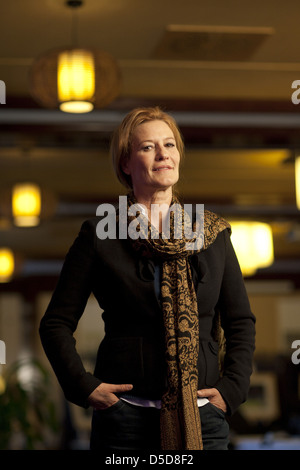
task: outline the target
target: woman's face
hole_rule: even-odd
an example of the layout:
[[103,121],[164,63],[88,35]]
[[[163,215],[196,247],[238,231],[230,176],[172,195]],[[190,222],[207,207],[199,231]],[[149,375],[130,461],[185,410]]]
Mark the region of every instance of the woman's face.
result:
[[123,171],[131,177],[134,194],[164,190],[171,187],[178,181],[179,175],[179,169],[180,155],[176,145],[174,134],[168,125],[163,120],[155,120],[139,124],[133,133],[130,157],[123,167]]

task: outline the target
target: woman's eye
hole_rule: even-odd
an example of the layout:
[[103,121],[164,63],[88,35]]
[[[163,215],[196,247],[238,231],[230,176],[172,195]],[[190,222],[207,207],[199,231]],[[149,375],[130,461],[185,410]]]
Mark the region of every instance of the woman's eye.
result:
[[165,145],[168,147],[173,147],[176,145],[174,143],[170,142]]
[[145,151],[149,150],[153,147],[150,145],[146,146],[144,146],[143,149]]

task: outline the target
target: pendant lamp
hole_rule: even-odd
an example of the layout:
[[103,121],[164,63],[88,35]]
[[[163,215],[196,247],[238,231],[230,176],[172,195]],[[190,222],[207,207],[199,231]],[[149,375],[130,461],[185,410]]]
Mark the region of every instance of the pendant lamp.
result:
[[61,52],[58,56],[57,87],[58,97],[60,104],[60,109],[65,112],[78,113],[88,112],[92,110],[94,106],[93,102],[95,93],[95,70],[94,57],[91,51],[80,49],[72,49]]
[[272,229],[268,224],[259,222],[249,221],[239,221],[235,222],[231,222],[232,233],[231,238],[243,275],[252,277],[259,268],[265,268],[271,265],[274,260],[274,253]]
[[15,265],[14,255],[11,249],[5,247],[1,247],[3,248],[0,248],[0,283],[9,282],[13,276]]
[[296,156],[295,161],[295,181],[296,197],[296,201],[297,209],[300,210],[300,156]]
[[95,109],[104,108],[117,98],[120,92],[121,78],[120,70],[116,60],[109,54],[96,48],[86,48],[78,45],[75,13],[78,7],[82,6],[83,1],[69,1],[65,4],[73,9],[73,22],[71,46],[57,48],[44,53],[34,61],[29,74],[30,92],[34,99],[44,108],[55,109],[70,113],[86,113]]
[[40,221],[41,205],[41,191],[38,185],[28,182],[23,183],[19,183],[14,185],[12,189],[12,213],[15,226],[26,227],[30,227],[38,225]]

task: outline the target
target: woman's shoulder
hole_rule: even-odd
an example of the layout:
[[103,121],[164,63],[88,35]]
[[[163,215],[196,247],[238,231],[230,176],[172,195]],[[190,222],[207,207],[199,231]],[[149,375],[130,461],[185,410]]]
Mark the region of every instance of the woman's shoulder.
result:
[[225,231],[231,232],[231,228],[230,224],[226,219],[219,215],[213,212],[208,210],[204,210],[204,244],[206,249],[209,246],[215,241],[219,234]]
[[230,223],[223,217],[216,213],[206,209],[204,211],[204,226],[207,226],[216,227],[222,230],[226,228],[230,230]]

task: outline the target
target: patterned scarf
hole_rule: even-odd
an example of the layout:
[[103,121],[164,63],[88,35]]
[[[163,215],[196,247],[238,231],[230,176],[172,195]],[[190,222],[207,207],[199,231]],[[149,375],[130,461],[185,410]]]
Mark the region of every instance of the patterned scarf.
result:
[[[177,199],[173,197],[171,206],[175,203],[180,210],[174,212],[170,210],[170,232],[167,239],[154,228],[146,218],[141,218],[143,214],[136,212],[137,218],[133,215],[128,218],[129,224],[134,223],[139,229],[140,237],[133,241],[133,245],[140,255],[162,260],[161,301],[165,331],[165,339],[168,387],[162,398],[161,419],[161,446],[163,450],[199,450],[203,449],[200,416],[197,404],[198,373],[197,366],[199,347],[199,322],[197,300],[188,257],[193,254],[206,249],[216,238],[219,232],[230,227],[225,220],[208,211],[204,211],[204,231],[200,232],[192,239],[186,239],[184,235],[184,228],[188,226],[196,233],[197,227],[191,221]],[[131,192],[128,198],[128,209],[137,202]],[[173,235],[175,230],[178,226],[182,228],[182,238]],[[192,242],[196,244],[196,248],[186,250],[186,242]]]

